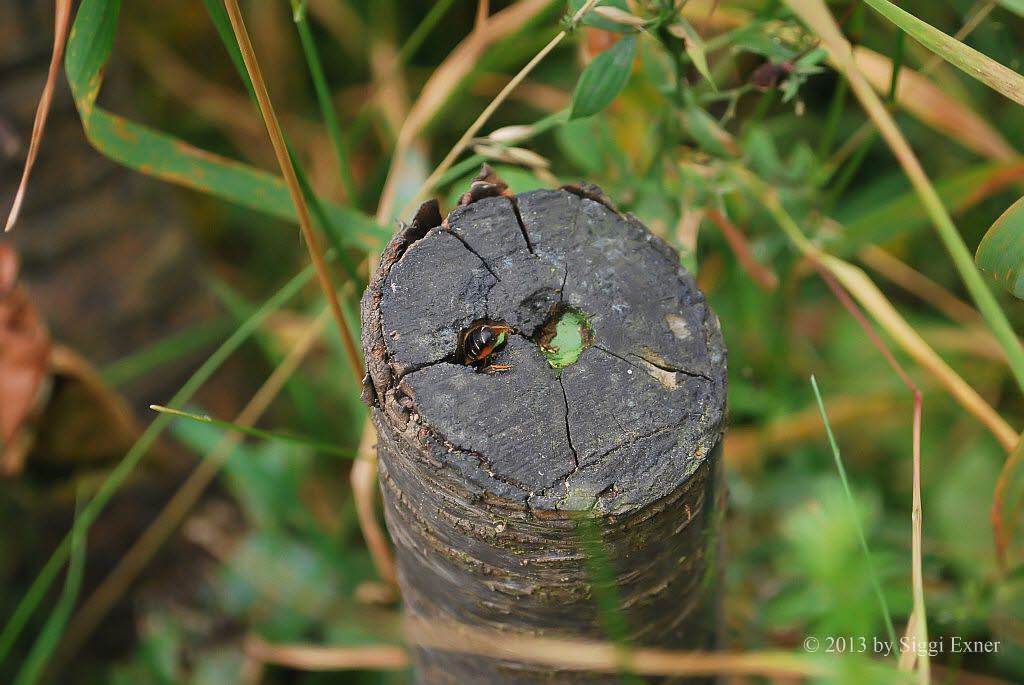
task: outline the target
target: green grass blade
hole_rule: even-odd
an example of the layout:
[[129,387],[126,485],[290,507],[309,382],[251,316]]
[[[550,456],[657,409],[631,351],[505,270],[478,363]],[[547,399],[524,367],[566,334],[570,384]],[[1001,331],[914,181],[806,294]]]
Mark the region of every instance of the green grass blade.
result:
[[157,405],[150,405],[150,409],[160,413],[211,425],[269,441],[286,442],[309,447],[317,451],[350,459],[356,457],[353,452],[328,443],[287,433],[242,426],[228,421],[216,419],[206,415],[200,415],[186,411]]
[[847,477],[841,454],[834,436],[815,377],[812,375],[810,380],[824,425],[830,446],[845,495],[851,509],[861,547],[867,562],[873,587],[883,615],[890,645],[898,645],[897,639],[888,604],[882,591],[881,586],[859,517],[856,514],[856,507]]
[[1024,105],[1024,79],[1021,75],[917,18],[886,0],[863,0],[872,8],[931,51],[970,76],[1020,104]]
[[[983,318],[1005,354],[1007,364],[1019,388],[1024,389],[1024,347],[974,260],[943,202],[910,145],[890,114],[855,64],[847,42],[823,0],[788,0],[789,5],[820,37],[832,61],[849,81],[858,99],[899,162],[905,174],[915,189],[954,265]],[[867,0],[872,7],[890,6],[882,0]]]
[[[109,59],[117,28],[120,3],[116,0],[84,0],[79,7],[68,41],[65,68],[72,93],[88,141],[105,156],[123,165],[154,177],[203,192],[240,205],[292,222],[298,219],[283,181],[278,177],[250,166],[197,148],[176,138],[110,112],[95,105],[102,83],[103,69]],[[324,203],[324,211],[331,221],[343,226],[346,244],[363,250],[380,248],[389,233],[365,215],[352,209]]]
[[[161,414],[149,425],[102,484],[96,494],[83,509],[76,519],[71,532],[59,544],[11,615],[0,634],[0,664],[4,661],[29,618],[40,603],[68,557],[71,540],[77,535],[84,535],[112,497],[172,420],[171,416]],[[235,351],[244,343],[269,315],[298,293],[313,278],[314,270],[310,265],[290,280],[214,351],[167,404],[173,407],[179,407],[191,399],[198,390]]]
[[226,316],[218,319],[199,323],[185,330],[172,334],[128,355],[108,364],[100,370],[103,376],[112,385],[121,385],[146,374],[168,362],[187,356],[229,333],[233,327],[231,322]]
[[[285,383],[285,387],[295,410],[295,415],[303,422],[303,431],[325,438],[334,426],[321,403],[314,387],[299,374],[292,374]],[[213,295],[230,314],[237,325],[245,321],[256,309],[256,305],[250,302],[223,280],[212,276],[208,282]],[[280,343],[271,332],[264,330],[257,330],[252,339],[263,353],[272,369],[284,360],[285,354]]]
[[296,28],[324,123],[333,144],[340,177],[345,196],[351,202],[356,196],[356,190],[338,117],[317,47],[305,12],[296,0],[292,0]]
[[[318,228],[325,234],[351,280],[358,282],[357,268],[346,254],[346,247],[361,247],[353,244],[351,229],[357,228],[351,221],[351,217],[342,216],[338,209],[371,222],[380,239],[378,243],[362,246],[364,251],[368,248],[372,250],[381,248],[389,235],[386,230],[354,210],[336,207],[322,200],[314,191],[286,136],[285,143],[302,193],[309,205]],[[241,55],[241,51],[223,3],[218,0],[204,0],[206,8],[219,36],[248,92],[255,108],[260,111],[253,85]],[[294,216],[294,204],[282,181],[281,190],[290,210]],[[325,93],[329,112],[333,112],[329,91]],[[293,12],[297,17],[305,14],[293,6]],[[337,144],[342,146],[339,127]],[[347,170],[347,163],[340,159],[343,168]],[[344,156],[343,147],[339,147],[340,152]],[[326,91],[326,82],[322,84]],[[334,123],[338,124],[335,116]]]
[[233,30],[225,7],[222,0],[203,0],[208,14],[222,43],[226,49],[237,73],[239,74],[248,93],[254,98],[254,91],[252,82],[245,67],[241,51],[235,39]]
[[[86,554],[86,532],[74,528],[70,544],[71,548],[69,565],[66,573],[64,586],[57,602],[29,652],[14,681],[14,685],[32,685],[39,681],[52,655],[60,642],[61,636],[75,605],[81,588]],[[81,502],[81,493],[75,515],[77,520]]]
[[[395,59],[395,65],[392,71],[386,73],[385,79],[393,78],[405,64],[409,57],[419,49],[430,33],[452,5],[455,0],[441,0],[433,5],[428,13],[401,47]],[[363,139],[376,111],[375,100],[371,95],[360,109],[358,114],[350,124],[347,137],[349,141],[359,141]]]
[[[622,611],[618,590],[615,580],[615,573],[604,546],[597,523],[591,518],[591,512],[581,512],[573,518],[592,584],[593,591],[604,628],[609,638],[626,654],[630,650],[629,627],[625,616]],[[620,674],[626,683],[643,683],[634,673],[623,670]]]

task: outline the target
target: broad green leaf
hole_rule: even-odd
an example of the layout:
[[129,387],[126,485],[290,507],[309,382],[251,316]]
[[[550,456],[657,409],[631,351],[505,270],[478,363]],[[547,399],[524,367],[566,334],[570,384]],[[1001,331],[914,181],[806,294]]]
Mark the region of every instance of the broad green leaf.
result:
[[979,268],[989,275],[1018,298],[1024,299],[1024,225],[1024,198],[1021,198],[1009,207],[995,222],[985,234],[976,252],[975,260]]
[[[1024,79],[1021,75],[917,18],[886,0],[864,0],[867,4],[930,50],[972,77],[1020,104],[1024,105]],[[1015,0],[1014,4],[1024,5],[1020,0]]]
[[[109,59],[117,27],[119,0],[82,0],[69,37],[65,62],[66,73],[87,139],[100,152],[117,162],[146,174],[201,191],[288,221],[296,221],[294,207],[283,181],[278,177],[242,163],[199,149],[179,139],[127,119],[97,106],[96,102],[102,83],[103,69]],[[364,250],[378,248],[388,236],[386,230],[358,211],[323,202],[324,211],[332,223],[345,227],[342,238],[347,246]]]
[[635,33],[622,38],[610,48],[594,58],[581,75],[573,94],[573,105],[570,119],[590,116],[601,111],[611,103],[627,83],[636,51],[637,43]]

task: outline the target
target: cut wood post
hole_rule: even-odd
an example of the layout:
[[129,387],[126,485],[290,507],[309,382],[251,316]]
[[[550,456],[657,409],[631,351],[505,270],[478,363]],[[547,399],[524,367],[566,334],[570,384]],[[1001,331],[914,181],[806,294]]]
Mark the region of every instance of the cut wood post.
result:
[[[719,523],[722,511],[720,451],[726,400],[726,356],[718,320],[673,250],[631,216],[619,214],[596,186],[578,186],[512,195],[487,169],[443,221],[436,203],[429,203],[390,241],[362,302],[363,346],[368,372],[364,390],[378,434],[379,467],[388,529],[394,542],[406,614],[419,620],[460,623],[517,635],[613,639],[596,598],[614,595],[628,644],[683,649],[714,649],[719,631]],[[418,677],[424,683],[616,682],[615,674],[557,673],[533,663],[424,648],[414,654]],[[480,323],[507,324],[512,330],[490,356],[475,365],[465,364],[465,331]],[[578,517],[588,516],[603,543],[603,561],[615,577],[615,588],[596,587]]]

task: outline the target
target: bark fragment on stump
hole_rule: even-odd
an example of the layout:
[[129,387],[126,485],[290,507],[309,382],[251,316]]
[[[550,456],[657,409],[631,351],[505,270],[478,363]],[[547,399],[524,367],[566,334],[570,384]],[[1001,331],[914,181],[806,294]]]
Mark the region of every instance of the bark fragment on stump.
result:
[[[391,241],[362,302],[363,346],[368,368],[365,393],[379,437],[380,473],[388,528],[394,540],[406,611],[411,615],[533,635],[605,638],[574,518],[585,511],[594,517],[615,576],[621,609],[635,644],[688,649],[713,647],[718,629],[716,594],[721,436],[725,405],[725,351],[717,319],[672,249],[630,216],[620,215],[594,187],[535,191],[509,197],[501,185],[488,184],[468,194],[444,221],[431,203]],[[418,676],[428,683],[575,681],[616,680],[607,674],[555,673],[538,665],[421,649],[417,656]],[[590,340],[575,364],[552,369],[539,345],[546,324],[566,307],[586,315]],[[460,332],[480,320],[506,322],[513,330],[492,361],[512,369],[489,374],[460,363]]]

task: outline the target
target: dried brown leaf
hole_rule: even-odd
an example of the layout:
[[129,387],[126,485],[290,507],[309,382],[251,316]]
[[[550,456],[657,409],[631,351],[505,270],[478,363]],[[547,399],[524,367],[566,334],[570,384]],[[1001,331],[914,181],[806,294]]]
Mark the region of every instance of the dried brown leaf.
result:
[[10,231],[16,223],[24,198],[29,178],[37,155],[52,101],[53,95],[60,69],[61,62],[68,33],[72,5],[71,0],[57,0],[55,12],[54,44],[46,81],[40,98],[35,117],[32,134],[21,179],[5,227],[5,231]]
[[47,329],[25,289],[17,285],[18,259],[13,247],[7,243],[0,243],[0,474],[12,475],[20,471],[27,451],[27,424],[37,408],[48,370],[51,341]]
[[[921,73],[904,66],[899,71],[895,101],[904,109],[927,125],[957,141],[965,147],[984,157],[1000,161],[1008,161],[1017,157],[1018,153],[1006,139],[981,116],[964,103],[948,94]],[[887,92],[891,83],[892,64],[889,58],[862,46],[855,46],[853,52],[855,63],[872,86],[881,93]]]

